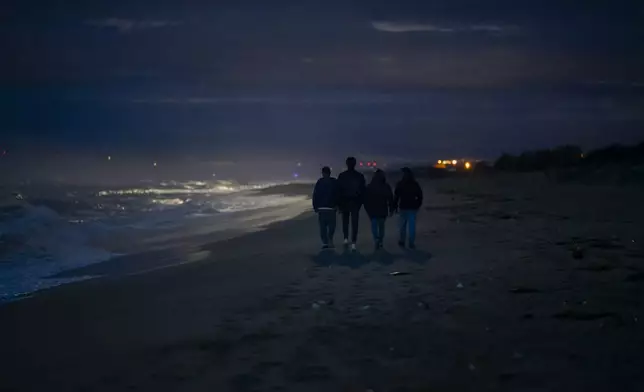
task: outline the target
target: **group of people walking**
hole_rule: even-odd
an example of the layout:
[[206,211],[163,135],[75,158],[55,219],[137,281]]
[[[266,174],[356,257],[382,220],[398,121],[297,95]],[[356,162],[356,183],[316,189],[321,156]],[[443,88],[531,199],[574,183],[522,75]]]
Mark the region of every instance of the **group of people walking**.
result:
[[[357,161],[353,156],[346,159],[347,170],[341,173],[336,180],[331,175],[331,169],[327,167],[322,168],[322,177],[317,182],[314,189],[312,201],[314,210],[318,215],[321,239],[323,244],[323,250],[335,247],[333,241],[336,225],[336,215],[339,211],[342,216],[342,226],[344,238],[344,246],[351,247],[351,251],[356,251],[356,244],[358,235],[360,211],[363,206],[370,219],[375,249],[382,249],[384,240],[386,219],[398,212],[400,216],[399,227],[399,246],[403,247],[407,246],[411,249],[415,249],[416,215],[423,202],[423,195],[421,187],[415,179],[411,170],[406,167],[402,169],[403,177],[397,184],[394,191],[387,182],[384,171],[377,169],[368,185],[363,174],[356,170]],[[349,227],[351,227],[351,235],[349,238]]]

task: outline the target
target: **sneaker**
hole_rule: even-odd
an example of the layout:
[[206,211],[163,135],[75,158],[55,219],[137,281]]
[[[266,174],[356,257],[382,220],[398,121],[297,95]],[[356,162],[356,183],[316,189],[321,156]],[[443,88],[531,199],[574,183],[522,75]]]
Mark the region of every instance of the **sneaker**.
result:
[[356,252],[357,251],[356,244],[351,244],[351,250],[352,252]]
[[405,246],[405,242],[403,241],[399,241],[398,244],[399,247],[404,248]]
[[347,238],[345,238],[343,242],[344,246],[349,246],[349,242]]

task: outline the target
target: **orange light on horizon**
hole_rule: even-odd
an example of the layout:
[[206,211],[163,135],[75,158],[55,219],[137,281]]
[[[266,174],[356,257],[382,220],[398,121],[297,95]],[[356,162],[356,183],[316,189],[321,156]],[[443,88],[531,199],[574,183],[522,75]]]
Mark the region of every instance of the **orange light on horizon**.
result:
[[457,164],[457,160],[452,160],[452,164],[455,165]]
[[438,164],[442,164],[443,163],[442,160],[438,160],[437,162]]
[[466,162],[465,164],[465,168],[468,169],[472,168],[471,167],[471,163],[470,162]]

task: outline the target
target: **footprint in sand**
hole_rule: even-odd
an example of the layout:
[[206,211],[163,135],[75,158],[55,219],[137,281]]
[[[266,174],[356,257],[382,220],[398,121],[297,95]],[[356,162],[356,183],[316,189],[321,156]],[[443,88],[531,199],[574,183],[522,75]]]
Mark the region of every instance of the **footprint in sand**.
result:
[[284,366],[284,363],[279,361],[263,361],[254,365],[253,368],[252,372],[255,374],[259,374],[263,375],[274,370],[276,370]]
[[331,372],[329,368],[325,366],[315,365],[307,365],[295,368],[288,376],[289,379],[295,382],[300,383],[309,383],[314,382],[327,381],[331,379]]
[[621,316],[615,313],[611,312],[593,312],[573,310],[565,310],[561,312],[555,313],[552,317],[559,320],[568,321],[591,321],[605,319],[620,319],[621,321]]
[[626,277],[625,280],[627,282],[644,282],[644,272],[641,272],[641,271],[632,274]]
[[510,288],[510,293],[515,294],[526,294],[541,293],[541,290],[535,288],[529,287],[516,287],[511,289]]
[[242,373],[235,376],[230,379],[230,383],[234,391],[247,391],[256,390],[259,385],[261,385],[261,379],[253,374],[246,373]]

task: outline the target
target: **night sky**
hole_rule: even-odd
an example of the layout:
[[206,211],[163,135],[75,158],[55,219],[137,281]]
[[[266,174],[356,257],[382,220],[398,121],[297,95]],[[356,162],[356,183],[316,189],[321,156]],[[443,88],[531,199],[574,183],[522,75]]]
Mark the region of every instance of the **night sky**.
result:
[[333,159],[346,154],[406,159],[432,159],[445,155],[493,157],[502,152],[574,142],[588,148],[612,142],[634,142],[644,138],[644,2],[636,0],[584,1],[563,0],[305,1],[171,1],[105,0],[81,1],[3,0],[0,9],[0,148],[23,157],[38,150],[40,156],[54,154],[69,162],[72,158],[110,155],[179,161],[226,161],[248,156],[266,160]]

